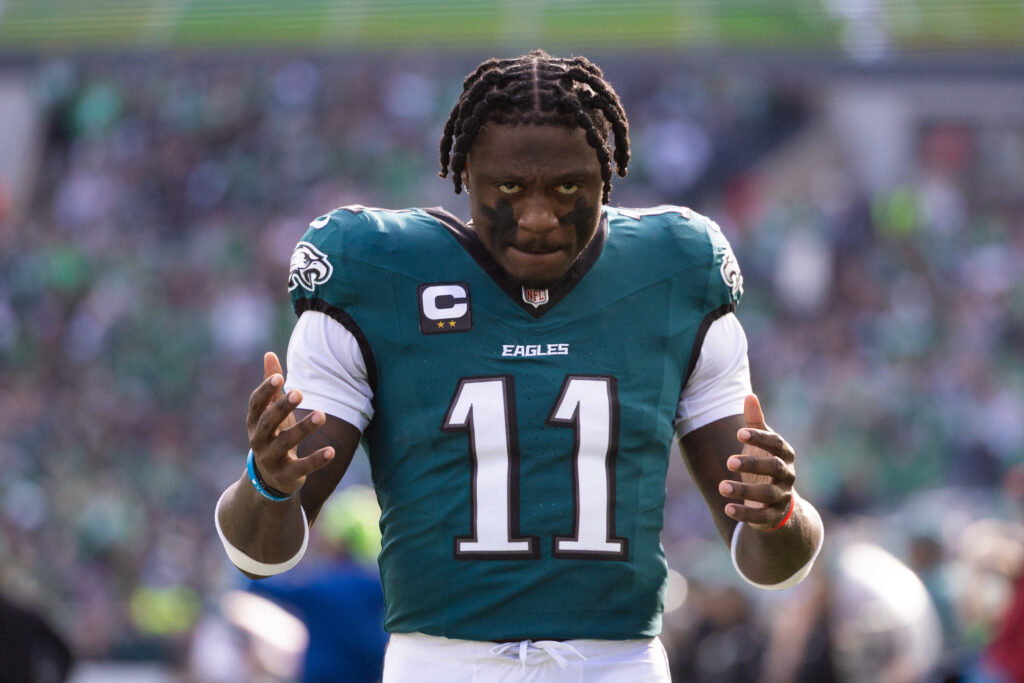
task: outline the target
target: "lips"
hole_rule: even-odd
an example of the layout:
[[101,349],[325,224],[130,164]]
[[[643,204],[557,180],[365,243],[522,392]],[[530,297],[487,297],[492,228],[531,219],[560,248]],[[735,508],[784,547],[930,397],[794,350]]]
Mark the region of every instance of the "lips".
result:
[[530,287],[541,288],[547,287],[560,279],[570,265],[569,250],[550,244],[527,243],[522,245],[509,244],[499,252],[498,260],[504,269],[514,278]]
[[564,251],[563,247],[555,245],[545,244],[532,243],[523,245],[513,244],[509,245],[510,248],[532,255],[544,255]]

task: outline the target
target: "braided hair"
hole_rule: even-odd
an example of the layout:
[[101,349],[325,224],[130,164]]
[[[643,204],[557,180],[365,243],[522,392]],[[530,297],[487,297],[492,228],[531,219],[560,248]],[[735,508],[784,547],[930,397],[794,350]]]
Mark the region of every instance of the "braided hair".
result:
[[628,120],[619,98],[598,67],[584,57],[556,58],[541,50],[534,50],[525,55],[510,59],[491,59],[482,63],[463,81],[463,90],[446,123],[440,143],[440,177],[445,178],[451,173],[456,194],[462,191],[462,178],[467,156],[480,130],[488,122],[516,125],[552,125],[583,128],[588,143],[595,149],[602,169],[603,203],[608,204],[612,185],[612,156],[608,143],[610,132],[614,137],[614,159],[618,175],[625,178],[629,159]]

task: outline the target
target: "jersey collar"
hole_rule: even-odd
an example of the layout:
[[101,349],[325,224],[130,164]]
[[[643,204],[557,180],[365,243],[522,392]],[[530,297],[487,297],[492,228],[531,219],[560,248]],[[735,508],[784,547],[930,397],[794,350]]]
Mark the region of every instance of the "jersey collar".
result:
[[547,301],[538,305],[527,303],[522,284],[510,276],[498,263],[486,248],[473,228],[471,223],[465,223],[445,209],[437,207],[424,210],[430,215],[440,222],[486,273],[517,305],[534,318],[540,318],[572,291],[596,262],[602,251],[608,235],[608,215],[603,209],[598,228],[593,237],[561,280],[547,289]]

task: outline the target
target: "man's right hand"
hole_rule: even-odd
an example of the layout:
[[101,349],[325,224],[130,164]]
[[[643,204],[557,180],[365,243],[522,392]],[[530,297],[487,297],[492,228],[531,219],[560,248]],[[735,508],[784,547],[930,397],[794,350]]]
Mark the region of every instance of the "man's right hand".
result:
[[304,457],[298,457],[297,445],[307,436],[325,423],[326,417],[321,411],[313,411],[298,421],[293,413],[302,400],[301,392],[293,389],[285,396],[282,390],[284,383],[283,370],[276,354],[269,352],[264,355],[264,380],[250,396],[247,419],[248,440],[254,454],[256,466],[265,483],[279,491],[289,494],[301,488],[308,475],[324,467],[333,459],[335,452],[332,447],[323,447]]

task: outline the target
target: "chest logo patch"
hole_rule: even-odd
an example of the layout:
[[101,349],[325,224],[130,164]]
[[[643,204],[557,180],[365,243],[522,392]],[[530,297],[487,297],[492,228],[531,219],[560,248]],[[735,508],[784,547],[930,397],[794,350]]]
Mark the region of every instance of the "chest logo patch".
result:
[[549,299],[548,289],[536,289],[523,286],[522,289],[522,297],[524,302],[531,305],[535,308],[537,308],[548,303]]
[[296,246],[290,260],[289,283],[288,288],[290,292],[300,286],[305,289],[312,292],[319,285],[326,283],[330,278],[333,272],[333,267],[325,254],[312,244],[301,240]]
[[472,329],[472,316],[469,284],[465,282],[453,282],[449,283],[425,283],[418,286],[420,330],[424,334],[434,334],[454,332],[463,332]]

